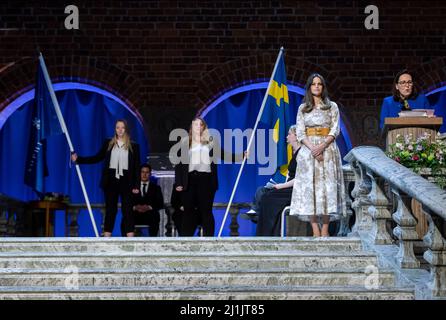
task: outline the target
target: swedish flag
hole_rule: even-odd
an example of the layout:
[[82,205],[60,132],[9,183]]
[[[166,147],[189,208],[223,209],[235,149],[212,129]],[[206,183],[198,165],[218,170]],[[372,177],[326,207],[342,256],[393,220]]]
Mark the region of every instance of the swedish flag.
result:
[[292,156],[292,151],[291,146],[287,146],[286,137],[291,123],[287,116],[289,107],[289,99],[286,75],[286,70],[283,55],[281,55],[278,62],[275,72],[272,77],[272,82],[268,92],[268,96],[262,116],[261,121],[263,123],[269,128],[274,129],[273,140],[277,145],[277,170],[273,179],[277,182],[284,182],[288,171],[288,163]]

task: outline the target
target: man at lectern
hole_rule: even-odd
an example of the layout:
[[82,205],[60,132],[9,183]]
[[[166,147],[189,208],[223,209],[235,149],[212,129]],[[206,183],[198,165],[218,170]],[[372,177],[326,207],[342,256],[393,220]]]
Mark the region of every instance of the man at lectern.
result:
[[390,117],[398,117],[398,113],[402,111],[407,111],[415,109],[431,109],[429,102],[423,93],[419,93],[416,87],[415,81],[412,73],[407,70],[401,70],[396,76],[393,83],[392,91],[393,95],[385,98],[383,101],[381,108],[380,121],[380,129],[383,129],[385,118]]

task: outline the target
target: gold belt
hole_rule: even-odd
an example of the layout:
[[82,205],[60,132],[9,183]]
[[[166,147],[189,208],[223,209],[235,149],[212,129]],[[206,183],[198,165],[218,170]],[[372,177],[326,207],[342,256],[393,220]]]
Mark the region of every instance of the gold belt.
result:
[[309,136],[319,135],[320,136],[326,136],[329,134],[330,130],[330,128],[319,127],[316,127],[312,128],[307,128],[306,131],[306,135]]

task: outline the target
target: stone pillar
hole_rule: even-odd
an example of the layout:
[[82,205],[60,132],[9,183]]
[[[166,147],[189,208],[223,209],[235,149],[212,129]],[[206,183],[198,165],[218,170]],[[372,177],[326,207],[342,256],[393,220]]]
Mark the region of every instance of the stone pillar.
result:
[[78,218],[79,210],[81,209],[77,208],[70,208],[68,209],[69,221],[70,219],[69,228],[69,237],[78,237],[79,235]]
[[343,168],[343,172],[345,192],[346,200],[345,198],[346,203],[346,207],[347,215],[341,218],[339,230],[337,236],[341,237],[343,236],[347,236],[351,231],[349,223],[351,218],[353,214],[352,205],[352,199],[350,195],[349,189],[350,183],[355,183],[355,176],[353,171],[350,165],[344,165]]
[[367,214],[373,219],[374,225],[372,231],[373,242],[378,245],[389,244],[393,243],[392,238],[387,229],[387,222],[392,218],[390,210],[391,204],[378,184],[372,172],[367,172],[368,177],[369,177],[372,184],[371,190],[367,197],[369,201],[370,205],[367,210]]
[[414,243],[418,241],[418,236],[416,229],[417,222],[409,209],[410,208],[411,198],[407,196],[401,196],[397,189],[391,188],[391,191],[397,203],[397,208],[392,217],[397,224],[392,233],[399,239],[399,251],[396,258],[401,268],[420,268],[420,263],[414,253]]
[[5,208],[0,208],[0,236],[5,237],[7,234],[7,227],[8,221],[7,216],[7,212]]
[[7,236],[15,236],[16,234],[16,223],[14,211],[10,208],[9,209],[8,216],[7,229],[6,234],[7,232]]
[[240,209],[239,208],[235,206],[231,206],[229,212],[231,216],[230,231],[230,236],[239,236],[239,230],[238,217]]
[[25,208],[23,207],[16,209],[16,236],[25,236],[26,232],[25,227],[25,221],[26,219]]
[[352,229],[352,232],[347,235],[350,236],[358,236],[360,231],[366,231],[372,229],[372,222],[371,217],[366,214],[365,213],[368,208],[370,201],[367,197],[371,189],[371,182],[369,177],[367,176],[365,167],[358,162],[354,160],[351,164],[354,173],[355,179],[355,184],[354,188],[352,192],[352,196],[354,200],[351,206],[355,213],[355,223]]
[[429,226],[429,230],[423,239],[423,242],[430,248],[424,253],[423,257],[431,265],[430,278],[430,287],[432,291],[432,295],[435,297],[446,297],[446,242],[436,226],[430,214],[426,214]]

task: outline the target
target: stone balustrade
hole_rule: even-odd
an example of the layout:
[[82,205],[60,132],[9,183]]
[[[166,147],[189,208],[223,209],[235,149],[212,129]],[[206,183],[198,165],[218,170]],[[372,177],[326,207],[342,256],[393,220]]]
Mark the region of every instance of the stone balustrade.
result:
[[16,199],[0,194],[0,237],[9,236],[23,236],[24,234],[25,217],[24,213],[25,211],[26,203]]
[[444,221],[446,217],[446,191],[396,162],[386,156],[382,150],[376,147],[361,146],[353,149],[343,158],[350,163],[355,175],[355,186],[351,194],[353,199],[352,207],[355,212],[355,224],[350,235],[357,235],[368,239],[376,245],[399,245],[399,251],[395,258],[398,265],[401,269],[420,268],[420,263],[414,252],[414,245],[420,241],[415,228],[417,221],[412,212],[411,203],[413,198],[421,203],[429,224],[429,230],[422,240],[426,249],[423,255],[424,259],[429,263],[431,272],[430,286],[433,296],[446,296],[446,241],[444,237]]
[[[25,219],[26,203],[0,194],[0,237],[13,236],[25,236]],[[79,232],[78,217],[81,210],[87,210],[86,204],[70,204],[68,207],[68,218],[64,220],[68,222],[68,236],[75,237],[79,236]],[[250,208],[250,203],[233,203],[229,212],[231,218],[230,227],[230,236],[240,236],[239,231],[238,216],[242,208]],[[170,204],[165,204],[165,216],[160,220],[164,230],[164,236],[171,237],[176,235],[176,229],[172,219],[173,209]],[[102,216],[101,221],[104,222],[105,210],[105,205],[101,203],[92,203],[91,207],[93,211],[99,210]],[[225,209],[228,203],[214,203],[214,209]],[[100,228],[103,229],[103,224]]]

